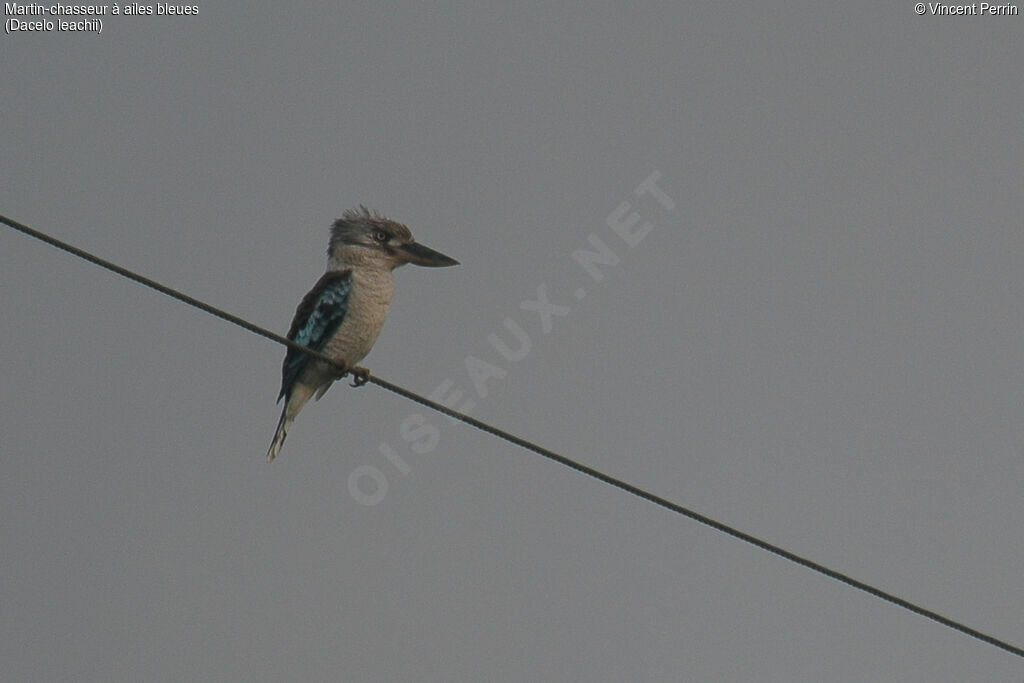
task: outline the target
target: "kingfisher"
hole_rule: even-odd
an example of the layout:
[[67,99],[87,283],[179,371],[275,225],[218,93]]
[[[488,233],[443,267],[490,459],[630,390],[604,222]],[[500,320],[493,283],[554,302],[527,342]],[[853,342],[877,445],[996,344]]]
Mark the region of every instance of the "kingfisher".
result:
[[284,405],[272,443],[266,456],[269,462],[276,458],[297,415],[312,396],[319,400],[335,381],[349,374],[353,376],[352,386],[361,386],[369,380],[369,370],[357,365],[369,352],[381,331],[393,292],[393,270],[407,263],[430,267],[458,266],[458,261],[416,242],[407,226],[361,206],[345,212],[333,225],[330,234],[326,272],[300,302],[286,338],[325,354],[338,363],[336,367],[293,348],[288,349],[282,366],[282,384],[278,400],[284,399]]

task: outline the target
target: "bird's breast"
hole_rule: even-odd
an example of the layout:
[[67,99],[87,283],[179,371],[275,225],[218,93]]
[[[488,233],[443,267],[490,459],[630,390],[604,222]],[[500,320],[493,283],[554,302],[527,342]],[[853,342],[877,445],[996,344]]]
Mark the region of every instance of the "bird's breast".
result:
[[330,355],[342,358],[350,364],[359,363],[369,352],[376,340],[384,323],[393,292],[393,279],[391,271],[364,271],[353,269],[353,284],[345,317],[333,339],[328,343],[326,351]]

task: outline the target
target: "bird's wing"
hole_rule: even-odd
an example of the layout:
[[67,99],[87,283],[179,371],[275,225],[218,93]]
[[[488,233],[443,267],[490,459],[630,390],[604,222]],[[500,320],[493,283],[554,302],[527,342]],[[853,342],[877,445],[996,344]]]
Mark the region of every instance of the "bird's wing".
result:
[[[288,333],[288,338],[318,351],[322,350],[341,324],[346,314],[352,286],[352,271],[349,269],[341,271],[327,271],[300,302]],[[310,360],[309,355],[289,347],[282,368],[282,387],[278,399],[289,396],[300,374]]]

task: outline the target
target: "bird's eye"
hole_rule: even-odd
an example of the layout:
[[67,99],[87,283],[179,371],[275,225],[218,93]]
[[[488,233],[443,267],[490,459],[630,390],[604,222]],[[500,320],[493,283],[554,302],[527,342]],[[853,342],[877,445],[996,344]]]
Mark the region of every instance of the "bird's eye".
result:
[[381,229],[378,229],[373,232],[372,236],[375,241],[382,244],[388,242],[389,236],[387,232]]

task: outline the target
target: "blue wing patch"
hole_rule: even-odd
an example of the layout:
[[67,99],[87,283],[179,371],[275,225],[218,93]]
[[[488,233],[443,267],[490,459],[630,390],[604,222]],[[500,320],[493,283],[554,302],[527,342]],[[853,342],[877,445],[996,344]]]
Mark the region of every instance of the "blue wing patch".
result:
[[[350,292],[352,288],[352,270],[326,272],[300,302],[288,333],[288,338],[320,352],[340,326],[347,312]],[[309,355],[289,347],[282,368],[282,387],[278,399],[289,396],[299,376],[310,360]]]

